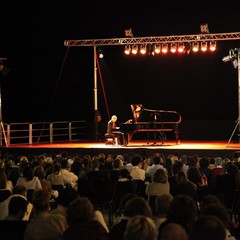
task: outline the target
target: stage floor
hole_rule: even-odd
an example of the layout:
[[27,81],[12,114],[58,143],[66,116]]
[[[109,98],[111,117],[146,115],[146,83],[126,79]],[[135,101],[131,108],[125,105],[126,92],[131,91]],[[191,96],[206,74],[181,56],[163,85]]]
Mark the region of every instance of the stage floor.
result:
[[160,141],[155,144],[139,141],[135,141],[125,146],[107,145],[103,142],[75,142],[53,143],[44,143],[28,145],[27,144],[21,145],[11,145],[7,147],[2,146],[2,156],[6,153],[14,153],[19,156],[20,155],[33,153],[35,154],[39,154],[47,152],[58,152],[67,151],[71,153],[74,152],[78,152],[82,154],[88,153],[92,154],[105,153],[121,154],[128,153],[142,153],[146,154],[148,153],[159,152],[167,154],[171,154],[173,152],[178,152],[181,154],[186,154],[191,155],[195,154],[207,156],[214,156],[231,157],[234,155],[238,155],[238,150],[240,154],[240,143],[236,143],[224,141],[182,141],[178,144],[175,143],[175,141],[167,141],[162,144]]

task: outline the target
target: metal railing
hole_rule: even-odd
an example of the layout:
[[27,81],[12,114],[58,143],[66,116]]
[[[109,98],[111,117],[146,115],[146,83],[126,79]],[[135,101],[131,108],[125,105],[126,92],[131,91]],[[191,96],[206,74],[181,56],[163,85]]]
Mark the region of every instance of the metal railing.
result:
[[48,122],[18,123],[11,123],[9,124],[3,123],[2,127],[0,127],[0,144],[1,146],[5,145],[8,146],[16,144],[28,144],[47,143],[62,142],[71,141],[69,142],[75,141],[79,141],[85,138],[86,134],[86,121],[59,121],[57,122]]

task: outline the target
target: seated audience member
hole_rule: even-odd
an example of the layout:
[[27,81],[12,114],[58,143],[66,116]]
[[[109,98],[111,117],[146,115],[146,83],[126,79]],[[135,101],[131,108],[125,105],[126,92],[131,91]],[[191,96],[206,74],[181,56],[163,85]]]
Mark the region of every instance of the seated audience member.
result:
[[130,218],[139,215],[147,217],[152,218],[152,212],[150,207],[145,199],[137,196],[130,199],[130,200],[125,203],[125,207],[123,211],[124,216],[116,223],[113,226],[110,230],[109,235],[109,240],[123,240],[124,238],[124,233],[126,229],[127,224]]
[[24,217],[27,213],[27,209],[28,201],[22,197],[20,196],[13,196],[9,202],[8,209],[8,215],[4,220],[0,221],[0,230],[1,240],[23,240],[24,238],[24,233],[28,222],[26,221],[22,221]]
[[[7,215],[8,217],[8,208],[10,200],[14,197],[21,197],[26,200],[27,200],[27,190],[24,186],[20,185],[18,185],[13,188],[13,192],[5,201],[0,204],[0,220],[6,219],[5,218]],[[28,221],[31,217],[32,213],[32,209],[33,207],[31,203],[29,201],[27,207],[27,213],[29,214],[25,214],[23,218],[24,221]]]
[[188,240],[188,235],[185,230],[182,226],[176,223],[171,223],[167,225],[166,225],[158,236],[158,240]]
[[227,240],[231,240],[230,239],[234,240],[235,238],[239,239],[239,230],[236,224],[233,223],[231,219],[230,215],[227,209],[224,205],[217,203],[212,203],[214,204],[209,204],[204,207],[201,212],[201,215],[204,216],[209,216],[209,215],[217,217],[218,219],[222,221],[225,227],[226,237]]
[[71,186],[72,188],[76,188],[77,186],[77,184],[78,176],[77,176],[72,172],[69,170],[69,164],[67,159],[63,158],[62,158],[60,162],[60,172],[63,177],[64,181],[64,184],[67,185]]
[[64,188],[64,179],[61,173],[60,172],[60,165],[58,163],[54,163],[52,166],[52,173],[48,175],[47,180],[51,183],[52,187],[53,185],[56,186],[63,186]]
[[192,182],[188,180],[187,175],[183,172],[178,172],[176,176],[176,183],[172,190],[173,197],[174,196],[181,195],[185,194],[191,197],[195,200],[197,200],[197,185]]
[[51,194],[52,190],[51,183],[47,180],[45,178],[46,176],[43,166],[37,166],[34,170],[34,176],[38,177],[38,179],[39,179],[43,190],[46,190],[50,192]]
[[201,217],[196,220],[191,228],[189,235],[189,240],[226,240],[226,234],[224,224],[218,218],[208,215],[210,216],[205,216]]
[[153,212],[155,211],[154,221],[157,227],[158,229],[162,223],[167,220],[167,214],[171,203],[173,199],[173,196],[169,194],[163,194],[159,196],[155,199],[155,210]]
[[23,173],[22,177],[18,178],[16,185],[21,185],[25,186],[27,190],[35,190],[42,189],[42,187],[40,181],[38,177],[34,176],[34,171],[32,167],[28,165],[23,169]]
[[25,237],[24,238],[25,240],[44,239],[48,239],[55,240],[62,239],[63,235],[63,233],[67,227],[66,220],[62,215],[58,214],[51,214],[49,213],[50,207],[50,193],[47,191],[41,190],[37,190],[33,193],[32,204],[33,202],[34,211],[34,215],[33,220],[28,223],[25,233]]
[[142,168],[142,157],[139,155],[136,154],[132,156],[131,162],[133,166],[132,171],[131,169],[130,174],[132,178],[132,180],[140,180],[144,181],[145,179],[145,172]]
[[155,171],[153,178],[153,182],[147,184],[146,189],[146,193],[148,197],[148,203],[150,200],[151,196],[159,196],[163,194],[170,194],[170,186],[168,181],[168,177],[166,173],[163,169],[159,169]]
[[126,229],[124,233],[124,240],[140,240],[138,239],[145,240],[157,240],[157,234],[158,232],[156,227],[152,219],[148,217],[138,215],[130,219],[127,224]]
[[13,189],[13,185],[11,181],[7,179],[7,176],[4,170],[5,169],[0,169],[0,190],[9,190],[11,193]]
[[152,181],[155,171],[156,173],[156,170],[160,169],[164,169],[166,172],[167,174],[167,169],[163,167],[163,159],[159,156],[154,156],[152,160],[153,162],[153,164],[147,167],[146,174],[147,177],[148,175],[151,179]]
[[113,209],[114,212],[117,216],[119,213],[119,207],[120,203],[124,196],[130,193],[135,193],[136,191],[137,186],[135,182],[133,181],[131,181],[131,177],[129,171],[126,169],[121,169],[119,173],[119,177],[118,181],[114,184],[113,191],[112,201]]
[[175,197],[174,198],[171,203],[167,214],[167,220],[160,225],[159,230],[159,234],[162,231],[163,227],[170,223],[176,223],[182,226],[186,231],[188,233],[190,227],[196,219],[198,211],[196,202],[190,197],[187,195],[179,195]]
[[[71,202],[80,197],[79,193],[75,190],[71,188],[66,188],[62,190],[58,198],[58,203],[56,208],[51,211],[50,210],[50,214],[59,214],[63,216],[66,220],[67,210],[67,208]],[[105,221],[101,212],[97,210],[96,210],[94,215],[94,219],[100,222],[107,231],[109,231]]]
[[75,239],[88,240],[103,240],[107,239],[108,234],[106,230],[98,221],[94,220],[94,207],[90,201],[87,198],[83,197],[84,198],[79,198],[70,203],[67,210],[67,218],[68,228],[65,230],[64,235],[64,240],[71,240]]

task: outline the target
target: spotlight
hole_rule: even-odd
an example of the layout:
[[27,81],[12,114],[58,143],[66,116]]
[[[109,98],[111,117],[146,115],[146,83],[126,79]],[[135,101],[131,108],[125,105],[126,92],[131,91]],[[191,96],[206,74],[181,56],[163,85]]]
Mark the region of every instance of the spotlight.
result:
[[185,49],[185,47],[184,43],[179,43],[178,47],[178,51],[179,53],[183,53]]
[[125,53],[127,55],[129,55],[131,51],[131,46],[130,45],[126,45],[125,48],[124,54]]
[[200,29],[201,33],[205,34],[210,32],[209,31],[208,25],[209,24],[205,23],[200,25]]
[[100,50],[98,50],[98,55],[101,60],[104,56],[103,52],[100,48]]
[[201,51],[206,52],[207,50],[207,42],[201,42]]
[[160,44],[156,44],[154,48],[154,52],[158,54],[160,53],[161,49]]
[[194,52],[198,52],[199,48],[199,43],[198,42],[194,42],[192,45],[192,51]]
[[140,50],[141,55],[142,54],[146,54],[147,49],[146,45],[141,45]]
[[172,43],[171,46],[170,52],[171,51],[173,53],[175,53],[177,50],[177,44],[176,43]]
[[125,37],[135,37],[133,35],[132,28],[128,28],[130,29],[125,29]]
[[236,49],[232,49],[229,51],[229,55],[222,58],[222,61],[225,62],[233,61],[238,58],[237,57]]
[[168,51],[168,44],[162,44],[162,53],[167,53]]
[[138,46],[136,45],[135,44],[132,48],[132,54],[136,55],[138,51]]
[[215,51],[216,49],[216,43],[217,42],[214,41],[210,42],[209,50],[211,51]]

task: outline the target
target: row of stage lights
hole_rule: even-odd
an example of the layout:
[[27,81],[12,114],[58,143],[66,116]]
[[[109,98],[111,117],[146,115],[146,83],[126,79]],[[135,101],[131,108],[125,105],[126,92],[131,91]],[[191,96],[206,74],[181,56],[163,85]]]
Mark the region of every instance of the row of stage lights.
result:
[[[216,49],[216,43],[217,42],[214,41],[210,42],[204,42],[198,43],[200,42],[186,43],[173,43],[170,45],[166,43],[160,44],[156,44],[151,47],[149,53],[153,55],[162,53],[165,54],[169,52],[174,53],[189,53],[190,51],[197,52],[201,51],[202,52],[208,52],[206,51],[214,52]],[[135,55],[139,53],[143,55],[147,53],[148,51],[148,46],[143,44],[141,45],[126,45],[125,48],[125,54],[128,55],[132,54]]]

